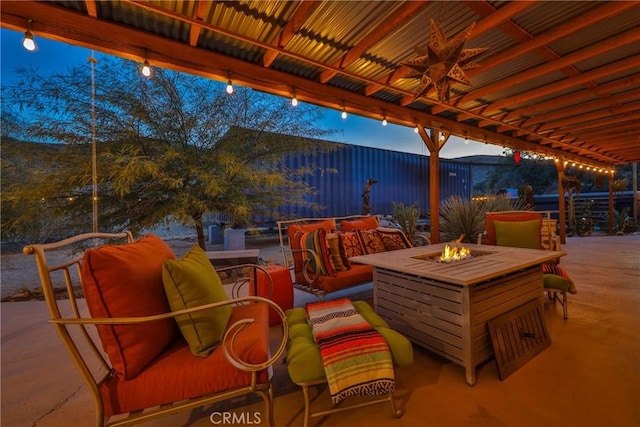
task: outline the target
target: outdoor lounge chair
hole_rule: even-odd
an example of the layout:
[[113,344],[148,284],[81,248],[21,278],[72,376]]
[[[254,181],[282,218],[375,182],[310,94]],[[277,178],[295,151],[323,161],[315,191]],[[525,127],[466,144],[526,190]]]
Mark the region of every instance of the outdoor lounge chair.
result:
[[[238,287],[234,287],[233,298],[229,299],[215,270],[202,250],[196,245],[180,259],[176,259],[171,249],[158,237],[147,235],[134,243],[130,233],[87,233],[53,243],[26,246],[24,252],[35,256],[51,322],[91,393],[95,404],[95,420],[97,426],[130,425],[255,392],[263,399],[266,409],[261,418],[273,426],[271,366],[283,356],[289,332],[285,316],[278,305],[263,297],[237,297]],[[269,347],[269,306],[282,318],[283,337],[278,348],[272,356]],[[53,285],[63,277],[65,286],[65,299],[58,299]],[[85,297],[89,314],[78,302],[79,297]],[[122,242],[94,247],[99,242]],[[230,268],[256,268],[260,266],[235,266]],[[77,295],[78,289],[78,279],[82,287],[82,295]],[[61,252],[65,255],[63,260],[58,259]],[[251,279],[241,278],[243,282],[249,283]]]
[[[504,212],[488,212],[485,216],[486,221],[485,228],[485,243],[492,245],[509,246],[560,251],[560,242],[554,231],[549,212],[521,211],[506,211]],[[566,272],[558,266],[559,259],[557,261],[542,265],[543,273],[544,288],[550,300],[554,302],[559,301],[563,308],[563,318],[568,319],[567,293],[577,293],[572,280]],[[477,240],[481,243],[481,237]]]

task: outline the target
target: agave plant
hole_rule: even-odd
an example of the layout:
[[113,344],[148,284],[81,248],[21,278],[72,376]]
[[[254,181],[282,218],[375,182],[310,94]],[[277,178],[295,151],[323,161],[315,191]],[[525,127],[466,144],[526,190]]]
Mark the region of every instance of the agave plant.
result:
[[517,210],[522,210],[524,207],[524,199],[510,199],[503,197],[490,198],[481,201],[467,200],[457,194],[440,203],[440,230],[443,241],[450,241],[460,239],[460,241],[468,243],[475,243],[479,234],[485,230],[485,212],[491,212]]
[[405,234],[411,237],[416,234],[418,221],[420,214],[420,209],[417,201],[409,206],[405,206],[404,203],[396,203],[391,201],[393,216],[400,226]]

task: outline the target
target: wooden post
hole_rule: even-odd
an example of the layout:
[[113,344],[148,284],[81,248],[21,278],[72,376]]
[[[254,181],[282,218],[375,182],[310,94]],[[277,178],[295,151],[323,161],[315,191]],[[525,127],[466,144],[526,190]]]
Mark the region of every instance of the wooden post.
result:
[[632,177],[633,175],[632,182],[632,204],[634,228],[638,226],[638,178],[637,163],[633,163],[632,168]]
[[557,169],[558,175],[558,198],[559,216],[558,220],[559,228],[559,235],[561,243],[564,244],[566,243],[566,208],[564,194],[564,188],[563,184],[564,174],[564,163],[560,158],[555,163]]
[[430,196],[430,239],[432,244],[440,243],[439,216],[439,204],[440,200],[439,193],[439,152],[450,136],[449,132],[439,129],[434,126],[431,130],[431,138],[426,132],[423,126],[417,126],[419,133],[428,149],[430,153],[429,182]]
[[613,236],[614,232],[613,230],[614,228],[614,173],[610,171],[609,178],[609,204],[608,208],[609,212],[608,217],[609,218],[608,225],[608,234]]

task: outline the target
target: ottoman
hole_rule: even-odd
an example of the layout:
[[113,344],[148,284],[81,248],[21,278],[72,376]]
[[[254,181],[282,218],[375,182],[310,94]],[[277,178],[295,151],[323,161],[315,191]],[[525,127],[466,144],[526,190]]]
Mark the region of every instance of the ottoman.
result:
[[[293,308],[293,285],[290,270],[283,266],[279,265],[267,265],[263,267],[271,277],[273,282],[273,288],[270,296],[269,291],[270,284],[265,273],[259,269],[257,271],[257,290],[258,296],[268,298],[275,302],[283,311]],[[270,307],[269,312],[269,325],[273,326],[281,323],[281,319],[274,309]],[[253,283],[249,287],[251,296],[255,293]]]
[[[326,411],[312,413],[310,407],[309,386],[327,383],[319,348],[314,339],[312,329],[308,322],[305,308],[295,308],[286,311],[286,315],[289,326],[289,335],[287,345],[286,360],[289,376],[294,383],[302,387],[304,396],[305,405],[304,426],[308,426],[310,418],[325,415],[350,409],[350,406],[343,406]],[[413,362],[413,349],[410,341],[400,333],[391,329],[385,321],[379,317],[368,303],[363,301],[353,301],[353,305],[363,318],[384,337],[390,349],[392,358],[395,366],[410,366]],[[389,402],[394,416],[400,417],[403,412],[396,410],[393,395],[383,398],[369,401],[365,404],[373,404]],[[353,407],[360,407],[364,404],[358,404]]]

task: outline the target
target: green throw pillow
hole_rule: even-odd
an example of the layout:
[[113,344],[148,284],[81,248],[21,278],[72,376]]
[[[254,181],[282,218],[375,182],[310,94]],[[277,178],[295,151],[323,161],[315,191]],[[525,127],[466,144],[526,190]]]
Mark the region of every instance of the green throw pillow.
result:
[[[228,296],[217,273],[205,253],[199,246],[195,245],[180,259],[169,259],[164,262],[162,275],[164,287],[171,310],[175,311],[228,300]],[[232,311],[232,305],[227,305],[176,317],[179,328],[194,355],[205,357],[209,355],[221,341]]]
[[504,246],[535,249],[541,249],[540,240],[540,235],[541,219],[522,221],[493,221],[496,233],[496,244],[499,246]]

